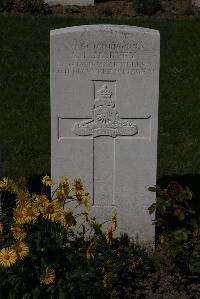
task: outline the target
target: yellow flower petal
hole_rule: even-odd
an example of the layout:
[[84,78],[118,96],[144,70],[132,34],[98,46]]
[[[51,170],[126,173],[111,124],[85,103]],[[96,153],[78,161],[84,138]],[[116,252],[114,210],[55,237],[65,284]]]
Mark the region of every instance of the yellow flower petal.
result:
[[0,264],[5,267],[10,267],[15,263],[17,259],[17,255],[15,251],[11,248],[7,247],[8,248],[3,248],[0,252]]
[[113,227],[112,226],[108,228],[105,233],[106,237],[107,243],[110,244],[112,243],[113,233]]
[[52,181],[50,177],[46,175],[46,176],[43,177],[42,180],[43,185],[47,187],[51,187],[55,185],[54,184],[53,179]]
[[117,212],[113,213],[112,218],[111,217],[113,231],[115,231],[117,227],[117,213],[115,213]]
[[0,222],[0,233],[4,232],[3,231],[3,224],[4,223]]
[[12,246],[12,247],[15,251],[17,255],[20,259],[22,259],[28,255],[29,251],[29,249],[26,243],[24,242],[19,241]]
[[43,271],[41,276],[40,278],[40,282],[41,284],[45,284],[47,285],[51,283],[55,280],[55,273],[54,269],[50,268],[51,267],[46,267]]
[[15,225],[11,227],[11,230],[13,235],[16,240],[24,240],[26,236],[26,233],[23,227],[19,225]]
[[73,186],[74,191],[84,191],[83,185],[81,179],[78,177],[74,179]]

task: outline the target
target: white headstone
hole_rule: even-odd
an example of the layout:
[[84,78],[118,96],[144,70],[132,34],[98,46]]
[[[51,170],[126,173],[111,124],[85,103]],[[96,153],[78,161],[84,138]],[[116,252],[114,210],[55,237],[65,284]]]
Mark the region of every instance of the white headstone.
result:
[[55,5],[59,4],[64,5],[76,5],[83,6],[90,5],[94,5],[94,0],[45,0],[45,2],[49,5]]
[[112,25],[93,25],[60,29],[51,31],[51,161],[52,177],[57,179],[63,175],[73,178],[79,175],[92,198],[92,213],[101,221],[109,219],[113,211],[117,211],[119,228],[118,233],[125,232],[132,236],[138,234],[140,239],[147,240],[153,239],[154,229],[147,209],[152,202],[155,195],[148,191],[148,187],[156,184],[157,152],[158,105],[159,83],[159,67],[160,41],[159,32],[154,30],[136,27]]

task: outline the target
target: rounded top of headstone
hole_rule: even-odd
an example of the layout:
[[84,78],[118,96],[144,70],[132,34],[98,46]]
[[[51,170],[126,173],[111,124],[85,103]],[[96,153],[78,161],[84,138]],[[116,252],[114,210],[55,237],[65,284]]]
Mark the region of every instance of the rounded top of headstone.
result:
[[160,34],[158,30],[151,29],[147,28],[133,26],[123,25],[116,25],[104,24],[101,24],[97,25],[89,25],[75,26],[63,28],[52,30],[50,32],[51,36],[69,33],[78,32],[97,31],[116,31],[121,32],[119,31],[126,32],[130,32],[128,33],[134,32],[146,34],[157,35],[159,36]]

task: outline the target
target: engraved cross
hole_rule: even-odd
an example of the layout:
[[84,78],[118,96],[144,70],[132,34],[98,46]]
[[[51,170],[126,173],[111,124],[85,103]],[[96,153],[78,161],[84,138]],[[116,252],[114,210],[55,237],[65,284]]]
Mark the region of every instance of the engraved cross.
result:
[[[116,90],[116,81],[93,81],[94,85],[94,94],[93,119],[85,120],[80,122],[76,122],[72,125],[71,130],[74,134],[74,138],[78,138],[83,137],[91,139],[93,146],[93,206],[96,207],[111,208],[117,205],[115,198],[116,158],[116,141],[119,138],[136,138],[137,135],[137,139],[146,139],[146,137],[141,137],[142,133],[148,135],[149,116],[143,119],[136,119],[138,124],[137,124],[131,119],[127,119],[121,118],[116,106],[115,96]],[[67,121],[68,120],[60,117],[59,122]],[[141,128],[139,127],[141,123]]]

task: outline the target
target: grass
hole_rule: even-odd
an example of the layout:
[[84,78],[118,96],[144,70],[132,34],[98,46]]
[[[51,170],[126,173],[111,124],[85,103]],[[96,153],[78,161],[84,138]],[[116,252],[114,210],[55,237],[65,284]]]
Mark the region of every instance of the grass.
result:
[[63,17],[0,16],[0,109],[1,113],[0,122],[0,137],[1,143],[0,150],[1,160],[0,169],[2,175],[13,177],[50,173],[50,118],[49,53],[49,31],[52,29],[75,25],[101,23],[113,23],[133,25],[158,29],[161,34],[161,62],[160,85],[159,123],[158,154],[158,178],[168,175],[175,174],[179,175],[200,173],[200,69],[199,65],[200,57],[200,18],[194,18],[174,20],[160,19],[117,20],[105,19],[70,19]]

